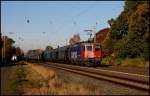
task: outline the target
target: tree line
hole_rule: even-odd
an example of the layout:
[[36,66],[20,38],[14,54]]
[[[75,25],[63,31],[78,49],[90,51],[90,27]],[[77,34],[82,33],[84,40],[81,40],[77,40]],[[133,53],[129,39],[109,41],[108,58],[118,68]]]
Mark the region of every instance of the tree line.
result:
[[23,52],[20,47],[18,47],[14,46],[15,41],[11,38],[7,36],[2,36],[0,42],[1,53],[0,54],[0,63],[2,64],[6,64],[7,62],[7,65],[10,61],[12,57],[12,55],[16,55],[18,60],[21,60],[23,58],[21,57],[23,54]]
[[113,19],[108,20],[109,26],[110,24],[111,31],[107,38],[107,42],[104,42],[107,44],[104,44],[103,48],[107,53],[107,51],[111,51],[110,54],[114,53],[117,57],[121,57],[126,58],[126,57],[130,58],[141,57],[145,58],[145,60],[148,60],[149,58],[149,1],[130,1],[126,0],[125,3],[124,9],[116,19],[111,18]]

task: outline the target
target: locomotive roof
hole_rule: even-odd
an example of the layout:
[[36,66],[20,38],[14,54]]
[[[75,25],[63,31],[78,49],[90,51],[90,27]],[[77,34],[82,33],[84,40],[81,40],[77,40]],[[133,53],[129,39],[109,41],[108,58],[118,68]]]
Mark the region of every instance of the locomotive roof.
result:
[[[49,49],[50,53],[52,51],[57,51],[59,49],[64,49],[74,46],[79,45],[83,45],[90,44],[101,45],[98,43],[94,43],[90,42],[92,43],[86,42],[80,42],[72,45],[68,45],[60,47],[50,50]],[[46,51],[46,50],[45,49],[45,51]]]
[[[88,42],[81,42],[74,44],[75,45],[81,44],[82,45],[89,44],[100,45],[100,43],[96,43]],[[72,45],[72,46],[73,46],[74,45]]]

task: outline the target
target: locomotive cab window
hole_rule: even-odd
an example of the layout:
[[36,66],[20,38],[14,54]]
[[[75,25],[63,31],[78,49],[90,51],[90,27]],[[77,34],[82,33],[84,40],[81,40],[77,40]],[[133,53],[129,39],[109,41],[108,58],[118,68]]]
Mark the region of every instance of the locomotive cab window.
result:
[[100,46],[95,46],[95,51],[100,51]]
[[86,46],[87,51],[92,51],[92,46],[88,46],[90,45]]

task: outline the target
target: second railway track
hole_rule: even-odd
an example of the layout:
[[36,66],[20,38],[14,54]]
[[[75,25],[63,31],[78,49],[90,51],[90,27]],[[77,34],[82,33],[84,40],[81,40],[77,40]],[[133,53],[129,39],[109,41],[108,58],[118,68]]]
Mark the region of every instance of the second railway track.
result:
[[113,82],[114,83],[120,84],[125,86],[135,88],[139,90],[148,91],[149,91],[149,76],[134,74],[127,73],[114,71],[103,70],[99,69],[98,70],[93,68],[82,67],[78,66],[69,65],[54,63],[38,63],[40,64],[51,67],[59,69],[64,70],[75,73],[82,75],[87,76],[98,79],[101,79]]

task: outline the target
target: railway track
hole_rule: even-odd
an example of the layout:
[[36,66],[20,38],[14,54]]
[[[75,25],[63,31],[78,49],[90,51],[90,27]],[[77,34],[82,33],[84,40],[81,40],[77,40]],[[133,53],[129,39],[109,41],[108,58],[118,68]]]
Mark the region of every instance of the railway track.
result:
[[120,84],[128,87],[135,88],[139,90],[146,91],[148,92],[149,90],[149,76],[134,74],[121,72],[113,71],[104,70],[91,68],[87,67],[83,67],[71,65],[60,64],[56,63],[52,63],[48,62],[49,63],[38,63],[40,64],[51,67],[59,69],[64,70],[75,73],[82,75],[87,76],[98,79],[103,80],[101,79],[105,80],[118,84]]

